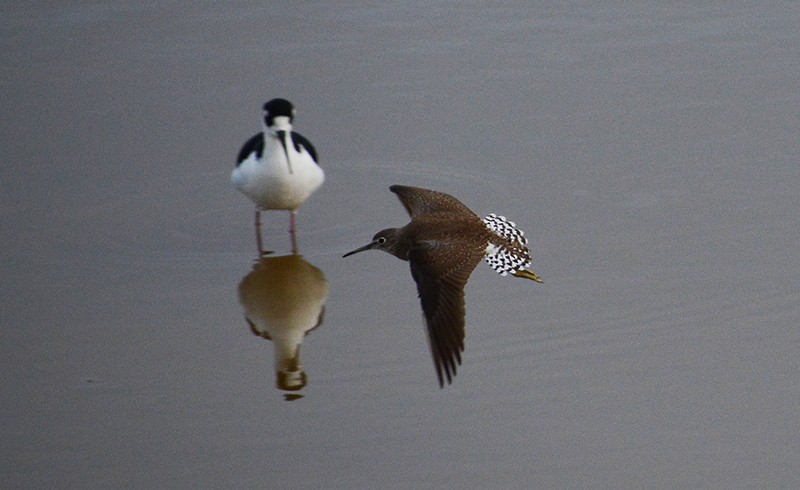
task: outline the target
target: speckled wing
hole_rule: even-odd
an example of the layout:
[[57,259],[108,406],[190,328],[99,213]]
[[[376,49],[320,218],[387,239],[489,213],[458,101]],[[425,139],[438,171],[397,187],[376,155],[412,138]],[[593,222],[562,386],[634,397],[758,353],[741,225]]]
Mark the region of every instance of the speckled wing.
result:
[[437,212],[454,212],[472,216],[479,218],[472,211],[457,199],[445,193],[420,188],[398,185],[391,185],[390,190],[396,194],[407,211],[412,218],[421,214]]
[[423,243],[417,245],[410,251],[409,259],[412,276],[416,282],[426,325],[432,354],[440,386],[444,386],[444,378],[450,384],[461,361],[461,353],[464,349],[465,329],[465,305],[464,288],[472,272],[482,259],[484,254],[480,247],[462,247],[442,246],[436,243]]

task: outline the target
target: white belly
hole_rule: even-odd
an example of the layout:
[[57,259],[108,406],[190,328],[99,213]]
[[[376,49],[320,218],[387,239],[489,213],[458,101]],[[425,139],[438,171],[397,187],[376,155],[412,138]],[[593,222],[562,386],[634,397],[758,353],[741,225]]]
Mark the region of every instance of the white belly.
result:
[[305,151],[297,152],[292,145],[288,145],[289,161],[288,161],[281,145],[266,145],[261,159],[257,159],[254,154],[240,163],[230,176],[233,185],[252,200],[260,208],[266,210],[295,210],[324,182],[324,172]]

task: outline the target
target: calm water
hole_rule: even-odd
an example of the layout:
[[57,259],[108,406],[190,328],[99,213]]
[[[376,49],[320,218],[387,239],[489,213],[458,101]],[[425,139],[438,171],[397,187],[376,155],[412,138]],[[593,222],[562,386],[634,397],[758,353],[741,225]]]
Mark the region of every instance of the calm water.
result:
[[[0,486],[7,488],[377,488],[794,488],[800,486],[800,260],[800,98],[797,91],[800,9],[777,2],[621,5],[606,0],[589,6],[523,2],[505,4],[401,2],[333,7],[323,2],[278,9],[262,2],[121,4],[112,2],[0,7],[2,111],[0,338]],[[503,213],[528,233],[542,285],[502,277],[481,265],[467,287],[467,350],[454,385],[438,389],[407,264],[379,252],[340,258],[382,228],[405,224],[407,215],[387,187],[396,182],[448,191],[480,214]],[[251,206],[227,181],[240,145],[259,129],[260,104],[276,95],[291,99],[298,108],[296,128],[318,146],[328,180],[300,211],[301,258],[273,258],[257,265]],[[281,342],[312,327],[300,350],[307,383],[299,392],[278,389],[275,370]],[[268,213],[264,236],[278,257],[290,250],[287,213]]]

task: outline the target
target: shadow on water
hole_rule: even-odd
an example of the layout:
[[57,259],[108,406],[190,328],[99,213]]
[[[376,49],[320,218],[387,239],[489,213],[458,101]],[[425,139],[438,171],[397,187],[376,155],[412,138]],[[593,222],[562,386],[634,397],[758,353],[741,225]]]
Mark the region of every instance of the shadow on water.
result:
[[300,347],[305,336],[323,323],[325,306],[328,296],[328,283],[323,272],[298,254],[268,257],[263,256],[254,263],[252,271],[243,277],[238,288],[239,301],[243,308],[245,318],[253,334],[273,342],[275,361],[276,383],[278,389],[286,391],[284,399],[291,401],[302,397],[301,390],[307,385],[308,379],[300,355]]

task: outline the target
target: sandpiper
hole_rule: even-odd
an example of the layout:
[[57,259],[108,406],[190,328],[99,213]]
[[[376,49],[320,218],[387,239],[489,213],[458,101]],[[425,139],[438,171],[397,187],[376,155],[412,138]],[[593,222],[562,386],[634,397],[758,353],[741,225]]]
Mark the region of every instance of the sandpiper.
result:
[[523,232],[511,221],[502,216],[491,214],[482,219],[454,197],[441,192],[408,186],[394,185],[389,189],[396,194],[411,217],[411,222],[402,228],[390,228],[379,231],[369,244],[347,253],[344,257],[366,250],[382,250],[410,263],[411,274],[416,283],[427,328],[429,342],[440,386],[452,383],[464,349],[465,327],[465,308],[464,289],[472,272],[482,259],[503,276],[509,274],[541,283],[539,276],[526,268],[530,265],[531,259]]
[[290,231],[293,253],[297,253],[296,226],[296,212],[303,203],[324,181],[324,173],[319,164],[316,150],[309,140],[291,129],[295,113],[293,105],[287,99],[277,98],[263,104],[263,131],[255,135],[245,142],[238,155],[237,164],[231,175],[232,184],[256,204],[255,223],[259,253],[264,254],[260,228],[261,224],[260,215],[261,210],[290,210]]

